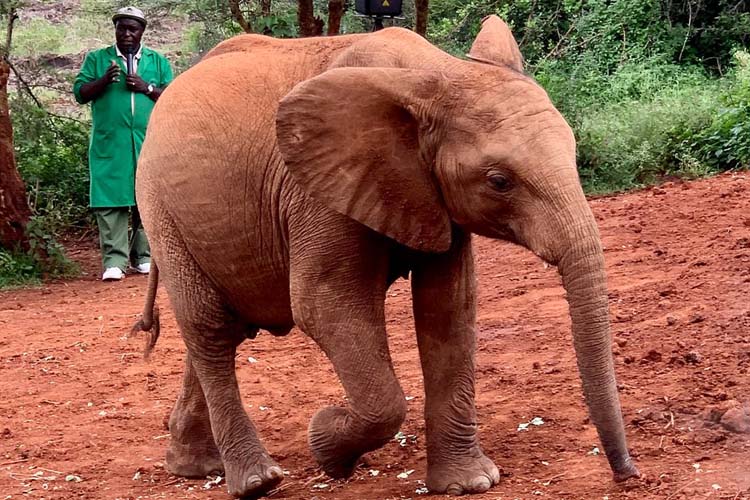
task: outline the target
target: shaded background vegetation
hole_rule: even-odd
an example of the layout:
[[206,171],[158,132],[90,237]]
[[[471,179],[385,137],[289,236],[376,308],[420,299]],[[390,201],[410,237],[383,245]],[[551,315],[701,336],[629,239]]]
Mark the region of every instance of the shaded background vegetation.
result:
[[[508,21],[519,43],[528,72],[542,84],[576,131],[580,175],[588,192],[599,193],[635,188],[668,177],[696,177],[730,169],[745,168],[750,164],[750,55],[746,52],[750,38],[750,11],[747,1],[705,0],[431,0],[427,39],[460,58],[467,52],[484,16],[494,13]],[[86,52],[113,42],[110,14],[118,7],[132,2],[97,0],[55,2],[27,0],[19,3],[19,17],[10,58],[23,80],[13,79],[11,102],[17,159],[35,218],[31,228],[42,245],[92,226],[87,205],[88,186],[86,154],[90,121],[87,108],[74,105],[69,86]],[[200,59],[201,54],[220,41],[243,31],[226,0],[143,0],[137,3],[151,20],[145,43],[167,54],[179,73]],[[278,37],[298,37],[298,2],[289,0],[235,1],[250,30]],[[0,249],[0,286],[5,285],[2,275],[36,279],[44,267],[38,260],[13,257],[9,250]],[[352,1],[347,1],[341,23],[341,33],[371,31],[371,20],[354,15]],[[411,28],[415,24],[414,2],[405,1],[404,19],[385,22]],[[327,19],[329,1],[313,0],[313,12],[322,24]],[[51,274],[71,271],[63,266]]]

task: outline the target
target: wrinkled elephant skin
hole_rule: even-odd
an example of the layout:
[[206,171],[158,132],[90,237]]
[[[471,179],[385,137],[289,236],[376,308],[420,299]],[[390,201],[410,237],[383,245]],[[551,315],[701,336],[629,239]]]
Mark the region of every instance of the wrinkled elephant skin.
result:
[[175,475],[198,476],[224,470],[231,495],[259,497],[283,480],[282,468],[268,455],[242,405],[234,369],[236,346],[262,329],[283,335],[296,324],[328,355],[347,393],[346,405],[321,409],[310,422],[309,441],[313,455],[325,472],[337,478],[351,475],[361,454],[380,448],[396,434],[406,414],[404,395],[393,370],[386,337],[384,307],[386,290],[397,277],[411,275],[416,331],[426,390],[427,486],[433,492],[455,494],[484,492],[499,481],[498,469],[479,447],[474,394],[476,299],[471,233],[521,244],[559,268],[569,301],[575,349],[587,403],[617,481],[639,475],[628,454],[612,362],[603,256],[598,231],[577,177],[574,135],[544,91],[522,71],[521,55],[506,25],[497,17],[486,18],[468,61],[451,57],[412,32],[395,28],[364,35],[287,40],[245,34],[220,44],[199,63],[178,77],[161,97],[152,115],[137,174],[137,198],[152,249],[188,350],[183,388],[170,418],[171,443],[166,462]]

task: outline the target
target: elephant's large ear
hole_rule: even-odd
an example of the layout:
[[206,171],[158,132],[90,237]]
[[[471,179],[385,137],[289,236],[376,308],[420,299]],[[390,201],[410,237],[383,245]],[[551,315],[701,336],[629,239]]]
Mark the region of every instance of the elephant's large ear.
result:
[[523,59],[517,43],[508,25],[499,17],[494,14],[483,19],[481,29],[475,40],[467,57],[477,61],[491,64],[508,66],[519,72],[523,72]]
[[450,221],[432,173],[432,154],[426,144],[436,127],[429,114],[438,108],[436,99],[446,91],[447,84],[443,76],[434,72],[389,68],[341,68],[331,70],[297,85],[280,103],[276,124],[279,147],[287,167],[295,180],[309,195],[335,210],[407,246],[420,251],[441,252],[449,249],[451,237]]

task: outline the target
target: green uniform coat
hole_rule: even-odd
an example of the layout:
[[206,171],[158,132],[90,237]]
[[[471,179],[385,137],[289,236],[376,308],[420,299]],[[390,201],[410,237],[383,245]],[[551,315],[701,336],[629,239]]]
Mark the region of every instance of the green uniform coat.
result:
[[[145,94],[130,92],[125,85],[126,63],[116,55],[116,47],[112,46],[88,53],[72,88],[76,99],[81,104],[80,86],[103,77],[114,59],[122,69],[119,81],[111,83],[103,94],[92,102],[92,118],[93,124],[89,149],[90,185],[90,207],[125,207],[135,205],[134,185],[136,164],[144,138],[149,117],[155,103]],[[146,82],[162,89],[173,80],[173,74],[170,65],[165,57],[146,47],[142,47],[136,73]],[[134,110],[131,112],[131,96],[134,96]]]

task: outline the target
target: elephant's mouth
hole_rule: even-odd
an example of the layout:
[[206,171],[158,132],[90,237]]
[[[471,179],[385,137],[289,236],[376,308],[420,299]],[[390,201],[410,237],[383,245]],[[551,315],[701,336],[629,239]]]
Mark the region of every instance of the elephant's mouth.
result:
[[473,224],[458,224],[464,229],[472,233],[489,238],[496,239],[523,246],[526,246],[518,236],[509,223],[491,224],[487,223]]

